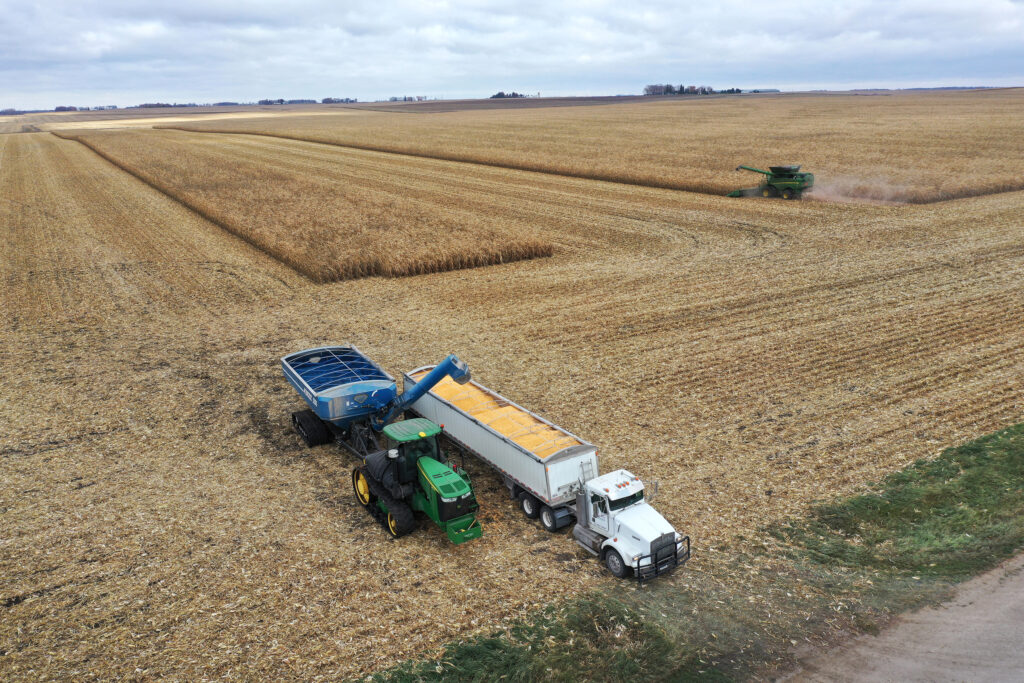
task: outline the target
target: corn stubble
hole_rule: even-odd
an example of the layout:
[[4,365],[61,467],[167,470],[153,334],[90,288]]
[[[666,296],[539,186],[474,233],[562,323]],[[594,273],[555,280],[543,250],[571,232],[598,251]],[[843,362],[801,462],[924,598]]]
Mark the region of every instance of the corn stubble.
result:
[[279,166],[271,155],[237,155],[224,148],[232,143],[178,132],[130,131],[61,133],[62,137],[79,141],[113,163],[319,283],[373,276],[397,277],[488,265],[551,255],[553,248],[529,227],[427,201],[408,201],[401,186],[389,181],[385,168],[374,185],[355,186]]
[[772,164],[795,163],[816,174],[816,195],[829,200],[920,203],[1024,189],[1024,88],[987,91],[867,94],[820,94],[711,98],[680,98],[618,105],[420,114],[349,111],[345,116],[297,116],[172,125],[191,130],[261,134],[598,179],[716,194],[757,184],[760,176],[734,170],[740,163],[765,168]]
[[[600,446],[603,470],[625,467],[662,485],[656,506],[676,527],[694,537],[696,557],[686,569],[645,590],[670,591],[696,574],[742,591],[753,568],[739,566],[732,550],[773,521],[804,514],[812,500],[858,491],[918,458],[1020,420],[1024,407],[1024,241],[1024,193],[1010,193],[921,207],[738,200],[249,136],[167,133],[133,134],[141,167],[160,167],[161,156],[195,147],[232,203],[238,187],[217,167],[268,165],[288,178],[308,178],[361,193],[398,185],[410,206],[440,206],[529,228],[557,248],[553,257],[400,279],[380,278],[316,285],[200,219],[75,143],[36,135],[0,140],[0,195],[33,207],[0,202],[7,244],[3,272],[17,319],[3,318],[0,407],[0,504],[8,532],[0,559],[0,668],[7,677],[334,678],[383,669],[403,658],[433,653],[446,641],[501,627],[543,605],[598,588],[625,589],[565,535],[550,535],[521,517],[497,478],[472,458],[466,459],[482,504],[483,539],[453,548],[432,524],[395,543],[356,504],[348,480],[353,461],[332,447],[305,450],[289,428],[289,412],[303,405],[281,377],[276,359],[290,351],[328,342],[352,342],[395,373],[457,353],[471,364],[476,379]],[[767,596],[750,592],[752,615],[778,608]],[[207,180],[203,196],[216,205],[218,189]]]

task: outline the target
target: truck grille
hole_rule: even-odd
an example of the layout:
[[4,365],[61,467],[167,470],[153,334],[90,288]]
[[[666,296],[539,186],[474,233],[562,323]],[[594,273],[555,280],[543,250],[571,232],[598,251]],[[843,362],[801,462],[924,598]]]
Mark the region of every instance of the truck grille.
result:
[[[688,561],[690,557],[690,541],[688,535],[677,542],[674,533],[670,532],[660,536],[651,543],[651,553],[638,558],[634,566],[634,574],[641,582],[667,572]],[[651,560],[649,564],[644,564],[647,559]]]

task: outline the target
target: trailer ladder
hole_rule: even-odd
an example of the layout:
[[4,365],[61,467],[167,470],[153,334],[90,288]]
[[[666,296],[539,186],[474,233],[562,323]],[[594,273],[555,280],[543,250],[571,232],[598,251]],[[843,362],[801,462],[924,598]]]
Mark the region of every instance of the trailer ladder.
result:
[[581,460],[580,463],[582,482],[586,482],[596,478],[597,474],[593,460],[587,459],[585,460]]

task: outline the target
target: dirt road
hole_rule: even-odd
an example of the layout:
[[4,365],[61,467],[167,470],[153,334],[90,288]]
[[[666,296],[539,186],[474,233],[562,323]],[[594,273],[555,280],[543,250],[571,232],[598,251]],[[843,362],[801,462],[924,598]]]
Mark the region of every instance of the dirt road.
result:
[[864,636],[837,650],[825,653],[802,662],[802,669],[786,680],[790,682],[825,681],[836,682],[883,681],[1024,681],[1024,553],[987,573],[963,584],[952,600],[937,607],[924,609],[905,617],[878,636]]

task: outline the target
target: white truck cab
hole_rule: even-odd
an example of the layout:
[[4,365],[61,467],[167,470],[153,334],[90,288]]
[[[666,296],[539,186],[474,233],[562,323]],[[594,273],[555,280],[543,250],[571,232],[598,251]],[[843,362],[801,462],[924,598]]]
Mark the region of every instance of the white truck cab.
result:
[[577,497],[575,508],[576,524],[573,529],[573,537],[585,549],[598,556],[615,576],[624,577],[632,573],[640,580],[652,578],[686,562],[690,557],[689,538],[680,536],[661,514],[646,502],[643,482],[627,470],[620,469],[587,481]]

